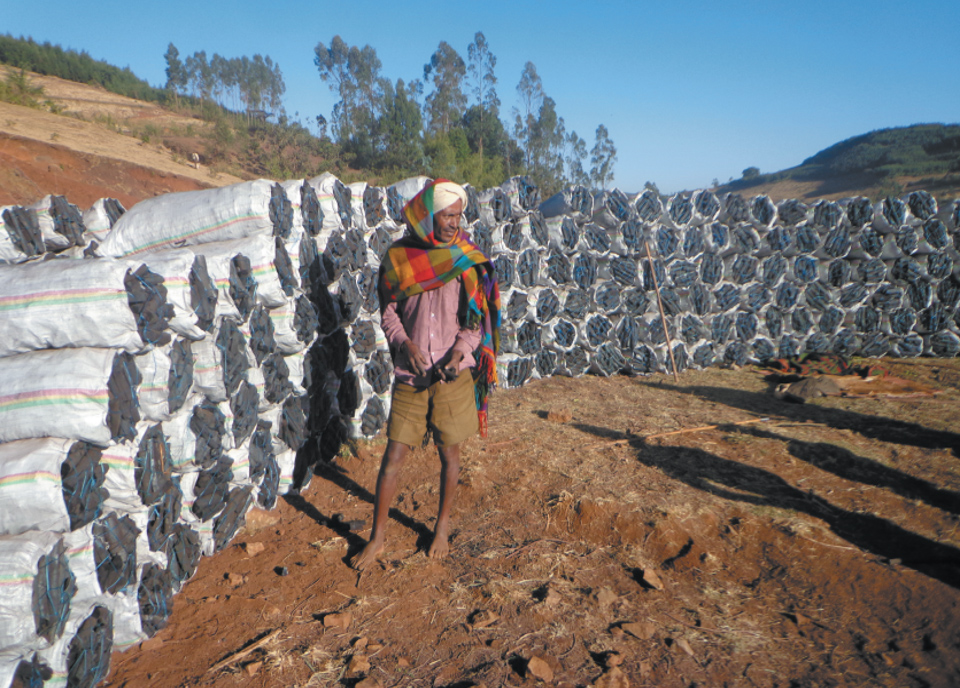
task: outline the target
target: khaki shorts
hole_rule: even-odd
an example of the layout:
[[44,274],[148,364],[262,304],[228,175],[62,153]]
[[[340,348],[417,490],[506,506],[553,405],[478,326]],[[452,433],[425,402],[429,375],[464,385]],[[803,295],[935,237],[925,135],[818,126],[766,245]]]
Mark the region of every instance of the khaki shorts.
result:
[[409,384],[399,383],[394,384],[387,434],[389,439],[411,446],[420,446],[429,428],[438,447],[454,446],[478,432],[479,426],[475,397],[475,390],[471,371],[467,369],[462,371],[455,381],[446,383],[438,382],[426,388],[417,388]]

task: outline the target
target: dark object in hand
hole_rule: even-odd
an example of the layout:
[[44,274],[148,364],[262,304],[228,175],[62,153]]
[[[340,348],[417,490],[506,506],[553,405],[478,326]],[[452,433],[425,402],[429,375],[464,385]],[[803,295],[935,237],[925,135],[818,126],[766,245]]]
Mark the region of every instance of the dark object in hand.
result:
[[443,367],[438,369],[438,373],[441,381],[446,382],[454,381],[457,377],[458,372],[456,366],[452,366]]

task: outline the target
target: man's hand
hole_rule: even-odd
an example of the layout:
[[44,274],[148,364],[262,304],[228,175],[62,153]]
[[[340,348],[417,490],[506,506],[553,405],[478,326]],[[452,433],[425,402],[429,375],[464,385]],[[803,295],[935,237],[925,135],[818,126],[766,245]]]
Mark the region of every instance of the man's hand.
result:
[[419,348],[413,341],[408,339],[404,343],[402,347],[405,351],[409,362],[414,372],[421,377],[427,375],[427,362]]
[[459,367],[464,357],[463,353],[455,350],[451,350],[447,357],[446,361],[442,363],[440,367],[441,377],[443,381],[451,381],[456,379],[459,371]]

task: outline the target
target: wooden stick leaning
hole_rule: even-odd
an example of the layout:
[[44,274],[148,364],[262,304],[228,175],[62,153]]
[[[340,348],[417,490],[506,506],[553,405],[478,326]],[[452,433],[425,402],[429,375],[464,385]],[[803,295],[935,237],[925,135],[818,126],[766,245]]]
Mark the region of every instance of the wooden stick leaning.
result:
[[644,243],[653,281],[662,323],[669,356],[671,363],[675,381],[679,382],[678,372],[672,348],[672,343],[669,334],[664,310],[661,298],[658,282],[656,277],[656,273],[647,239],[645,237]]

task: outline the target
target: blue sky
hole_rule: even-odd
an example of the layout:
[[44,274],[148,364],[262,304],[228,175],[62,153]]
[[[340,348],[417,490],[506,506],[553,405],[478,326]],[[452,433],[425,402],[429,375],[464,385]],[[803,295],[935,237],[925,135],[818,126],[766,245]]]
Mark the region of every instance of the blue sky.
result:
[[199,50],[230,57],[269,55],[280,67],[286,83],[285,109],[308,125],[319,112],[329,118],[335,99],[313,64],[315,46],[339,34],[349,45],[375,47],[387,78],[410,80],[423,77],[423,67],[443,39],[464,57],[476,31],[482,31],[498,61],[496,73],[504,120],[518,103],[516,88],[526,61],[535,63],[546,93],[556,101],[558,114],[592,147],[598,123],[606,125],[618,151],[614,185],[633,193],[652,180],[665,192],[707,187],[714,178],[725,181],[752,165],[767,173],[788,167],[841,140],[877,129],[929,122],[960,123],[960,2],[956,0],[840,0],[695,2],[523,0],[425,4],[385,2],[167,0],[161,4],[111,0],[0,0],[0,32],[87,51],[91,56],[134,71],[155,86],[165,84],[163,53],[172,41],[183,58]]

